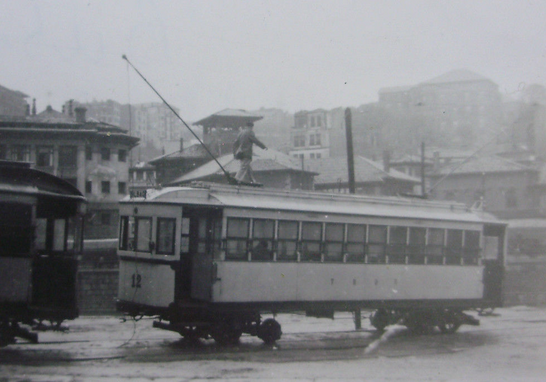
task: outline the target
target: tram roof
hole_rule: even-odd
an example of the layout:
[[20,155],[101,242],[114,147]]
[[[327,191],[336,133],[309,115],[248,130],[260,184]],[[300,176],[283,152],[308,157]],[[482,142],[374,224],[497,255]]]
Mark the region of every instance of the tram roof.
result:
[[47,195],[51,196],[78,199],[85,201],[85,198],[79,190],[71,184],[64,180],[48,173],[33,169],[31,169],[27,163],[22,162],[0,161],[0,192]]
[[201,184],[188,187],[171,187],[158,190],[148,190],[147,198],[125,198],[121,203],[136,203],[140,202],[190,204],[224,207],[260,209],[329,214],[336,214],[401,218],[407,218],[451,221],[503,223],[491,215],[482,211],[470,209],[463,204],[424,200],[416,198],[390,197],[378,197],[359,195],[335,194],[316,192],[244,187],[214,184]]

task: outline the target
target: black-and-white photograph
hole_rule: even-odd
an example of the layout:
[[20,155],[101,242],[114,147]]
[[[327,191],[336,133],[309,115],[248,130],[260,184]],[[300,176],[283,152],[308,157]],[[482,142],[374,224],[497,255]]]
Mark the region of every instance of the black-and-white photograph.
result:
[[539,0],[383,0],[43,0],[0,0],[0,381],[31,382],[128,381],[442,381],[544,381],[546,352],[546,2]]

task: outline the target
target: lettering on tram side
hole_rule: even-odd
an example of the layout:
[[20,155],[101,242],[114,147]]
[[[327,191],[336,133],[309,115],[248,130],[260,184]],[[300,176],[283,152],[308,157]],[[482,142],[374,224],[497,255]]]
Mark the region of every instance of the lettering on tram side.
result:
[[147,193],[147,191],[145,190],[131,190],[130,193],[130,198],[142,198],[146,199]]
[[132,277],[132,283],[131,287],[134,288],[141,288],[141,286],[142,276],[139,274],[133,274]]

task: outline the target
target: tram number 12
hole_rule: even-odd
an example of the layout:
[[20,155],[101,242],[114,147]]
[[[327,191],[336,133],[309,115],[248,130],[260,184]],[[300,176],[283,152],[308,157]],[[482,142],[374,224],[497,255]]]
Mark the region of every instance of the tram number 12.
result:
[[141,288],[141,286],[142,276],[139,274],[133,274],[132,277],[132,283],[131,287],[134,288]]

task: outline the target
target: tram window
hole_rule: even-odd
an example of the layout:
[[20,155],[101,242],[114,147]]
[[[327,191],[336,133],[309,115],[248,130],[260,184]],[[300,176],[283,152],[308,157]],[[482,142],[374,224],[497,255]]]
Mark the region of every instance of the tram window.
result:
[[66,221],[63,219],[55,219],[53,225],[54,223],[53,234],[53,251],[64,251],[65,247]]
[[298,228],[298,222],[292,221],[278,221],[278,233],[277,260],[284,261],[297,261],[297,250]]
[[347,257],[347,261],[352,262],[363,262],[365,258],[366,227],[366,225],[348,224],[347,227],[347,246],[346,251],[348,255]]
[[67,220],[68,225],[67,234],[67,250],[73,250],[71,251],[81,252],[82,246],[82,221],[80,216],[75,216],[77,217],[72,217]]
[[405,264],[405,259],[407,252],[407,236],[408,228],[399,226],[390,226],[389,244],[387,250],[388,259],[389,263],[401,264]]
[[451,229],[447,231],[446,259],[446,264],[461,264],[461,259],[463,243],[463,230],[455,230]]
[[252,248],[251,252],[252,256],[252,260],[265,261],[273,259],[273,244],[275,224],[275,220],[258,219],[253,220],[253,233]]
[[181,237],[180,252],[183,253],[188,253],[189,251],[189,244],[190,240],[189,236],[190,232],[190,218],[184,217],[183,216],[181,223]]
[[442,229],[432,228],[428,230],[426,252],[427,264],[443,264],[444,248],[444,230]]
[[302,222],[302,260],[307,261],[321,261],[321,250],[322,228],[322,223],[312,222]]
[[480,231],[472,231],[466,230],[464,233],[464,247],[463,252],[464,260],[464,264],[477,264],[480,252]]
[[146,252],[150,252],[150,246],[152,230],[152,218],[136,218],[135,223],[136,227],[135,228],[136,233],[135,238],[136,243],[135,244],[136,251]]
[[0,247],[0,256],[7,256],[11,257],[16,256],[27,255],[30,251],[33,232],[31,228],[31,206],[19,203],[0,203],[0,215],[4,219],[0,223],[0,243],[3,243]]
[[47,219],[41,218],[37,219],[36,218],[35,239],[35,248],[38,250],[46,250],[46,237]]
[[248,238],[250,222],[249,219],[237,218],[227,218],[227,238],[226,259],[231,260],[247,260],[248,242]]
[[409,257],[408,262],[411,264],[424,264],[425,253],[426,237],[426,228],[410,227],[409,230],[409,240],[408,253]]
[[156,236],[157,238],[157,254],[170,255],[174,255],[175,233],[176,219],[172,218],[157,218],[157,232]]
[[221,255],[222,231],[222,217],[216,217],[211,219],[211,223],[212,235],[211,234],[212,242],[212,248],[213,254],[215,259],[219,259]]
[[371,225],[369,226],[368,255],[368,262],[373,263],[385,263],[385,249],[387,241],[387,226]]
[[325,232],[325,261],[342,261],[343,257],[344,226],[344,224],[336,223],[326,223]]

